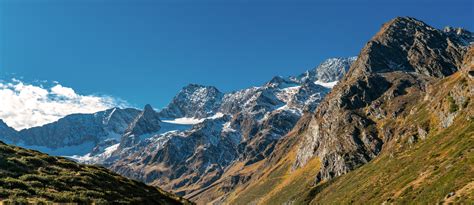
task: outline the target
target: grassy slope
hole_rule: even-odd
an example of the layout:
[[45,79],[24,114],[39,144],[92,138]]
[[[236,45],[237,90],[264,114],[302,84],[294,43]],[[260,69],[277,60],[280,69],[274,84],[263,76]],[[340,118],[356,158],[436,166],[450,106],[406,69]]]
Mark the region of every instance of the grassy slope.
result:
[[8,145],[0,142],[0,200],[29,201],[77,202],[90,203],[94,202],[99,204],[104,203],[120,203],[175,204],[190,203],[183,199],[154,187],[148,186],[140,182],[134,181],[113,173],[104,168],[95,166],[81,165],[67,159],[59,157],[54,157],[35,151]]
[[300,190],[304,190],[310,188],[309,184],[313,179],[314,176],[319,168],[319,160],[315,158],[309,162],[306,166],[300,169],[293,171],[291,169],[292,162],[296,153],[292,152],[288,154],[286,158],[281,161],[271,169],[264,172],[263,176],[243,189],[237,192],[235,196],[230,197],[228,201],[231,204],[248,204],[252,203],[263,204],[279,204],[283,203],[289,199],[296,197]]

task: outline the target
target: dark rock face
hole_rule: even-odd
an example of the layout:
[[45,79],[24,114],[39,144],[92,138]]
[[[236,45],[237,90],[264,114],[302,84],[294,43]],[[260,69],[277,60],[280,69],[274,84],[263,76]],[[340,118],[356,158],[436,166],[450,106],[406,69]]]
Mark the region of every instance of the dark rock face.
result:
[[19,133],[18,135],[17,131],[7,125],[4,121],[0,119],[0,140],[11,142],[16,142],[20,140]]
[[173,99],[171,103],[159,113],[162,118],[178,118],[182,117],[197,118],[202,118],[212,116],[217,110],[219,108],[224,94],[222,93],[216,88],[212,86],[205,86],[194,84],[190,84],[182,89]]
[[118,149],[123,149],[129,147],[131,147],[136,144],[140,142],[140,136],[148,134],[152,134],[160,130],[161,126],[160,125],[161,119],[160,121],[159,115],[151,106],[147,104],[144,109],[134,120],[125,131],[124,135],[122,136],[120,144]]
[[394,137],[390,131],[378,129],[377,119],[389,117],[395,118],[406,109],[410,101],[402,97],[409,91],[423,93],[427,82],[431,79],[441,78],[450,75],[458,70],[462,57],[466,51],[466,45],[463,36],[455,35],[438,30],[429,26],[422,22],[412,18],[397,18],[385,24],[379,32],[365,46],[345,77],[321,103],[312,119],[308,122],[308,126],[301,130],[303,138],[299,148],[294,168],[304,166],[313,157],[319,157],[322,163],[321,169],[316,180],[329,179],[343,174],[367,162],[379,154],[385,141]]

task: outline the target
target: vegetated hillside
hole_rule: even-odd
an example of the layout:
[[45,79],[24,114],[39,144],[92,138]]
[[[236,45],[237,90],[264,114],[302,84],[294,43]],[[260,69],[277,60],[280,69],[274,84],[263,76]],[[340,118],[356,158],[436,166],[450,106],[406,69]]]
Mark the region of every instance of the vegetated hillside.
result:
[[106,203],[174,204],[191,204],[186,200],[155,187],[148,186],[143,183],[128,179],[112,172],[104,168],[96,166],[80,165],[67,159],[59,157],[54,157],[35,151],[8,145],[0,141],[0,201],[3,200],[19,202],[62,202],[95,203],[99,204]]
[[[220,197],[216,201],[237,204],[282,204],[286,203],[301,204],[343,204],[354,203],[358,204],[391,202],[400,203],[408,202],[431,203],[452,201],[465,202],[474,200],[472,194],[474,166],[473,119],[474,110],[471,103],[474,90],[473,86],[472,49],[468,52],[465,35],[457,35],[435,29],[413,18],[396,18],[383,26],[381,30],[365,47],[345,77],[323,101],[315,113],[302,118],[296,127],[275,148],[275,152],[255,168],[255,173],[239,181],[240,185],[231,194]],[[219,193],[220,189],[210,189],[208,193]],[[467,33],[471,36],[470,32],[460,30],[457,34]],[[237,173],[246,173],[244,168]]]

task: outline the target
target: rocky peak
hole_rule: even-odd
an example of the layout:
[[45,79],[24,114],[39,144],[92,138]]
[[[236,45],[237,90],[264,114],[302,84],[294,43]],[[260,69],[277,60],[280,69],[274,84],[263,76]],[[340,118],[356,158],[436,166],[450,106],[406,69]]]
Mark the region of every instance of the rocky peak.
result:
[[354,67],[359,69],[353,69],[352,77],[364,76],[368,73],[382,73],[395,71],[414,72],[432,77],[444,77],[456,72],[465,51],[464,44],[457,39],[416,19],[408,17],[398,17],[385,24],[377,34],[369,41],[361,52],[359,58],[356,62]]
[[159,131],[161,128],[160,124],[161,122],[159,115],[151,106],[152,105],[147,104],[144,109],[135,119],[129,126],[126,130],[124,135],[122,137],[118,148],[116,153],[119,153],[126,148],[129,148],[137,144],[142,140],[144,135],[151,135]]
[[330,58],[322,62],[322,63],[312,70],[310,70],[296,77],[296,80],[300,82],[310,81],[313,82],[317,81],[326,83],[336,81],[342,78],[347,72],[352,64],[358,57],[349,57],[347,58],[337,57],[335,58]]
[[160,116],[164,118],[178,118],[182,117],[201,118],[212,116],[218,109],[221,103],[224,94],[219,91],[216,87],[212,86],[206,86],[194,84],[189,84],[180,91],[173,99],[169,105],[160,112]]
[[130,125],[125,132],[125,135],[128,135],[133,134],[137,136],[141,135],[158,131],[160,128],[160,123],[161,121],[158,114],[151,106],[152,105],[147,104],[142,112]]
[[154,113],[154,110],[150,104],[146,104],[144,108],[144,111],[143,112],[148,114],[153,113]]
[[350,57],[348,58],[331,58],[326,60],[316,68],[315,73],[316,71],[316,77],[318,81],[323,82],[331,82],[336,81],[342,78],[346,73],[349,69],[352,64],[357,58],[358,57]]
[[264,87],[271,88],[282,88],[293,85],[294,87],[295,83],[296,82],[291,82],[289,79],[281,77],[282,76],[274,76],[270,81],[266,83]]

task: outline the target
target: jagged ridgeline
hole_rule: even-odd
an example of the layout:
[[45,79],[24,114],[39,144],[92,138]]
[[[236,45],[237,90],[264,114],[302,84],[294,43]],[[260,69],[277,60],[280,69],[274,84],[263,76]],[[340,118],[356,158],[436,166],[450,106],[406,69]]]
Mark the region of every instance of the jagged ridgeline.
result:
[[164,191],[158,188],[146,185],[144,183],[125,178],[106,169],[101,167],[88,165],[81,165],[68,159],[60,157],[53,157],[39,152],[5,144],[0,141],[0,203],[14,202],[16,203],[65,202],[105,204],[114,203],[139,204],[191,204],[190,202],[182,198]]

